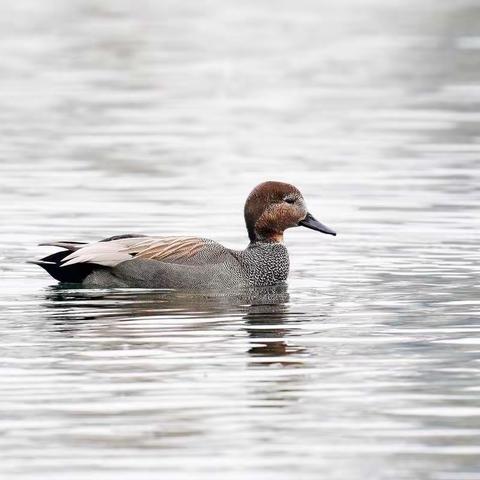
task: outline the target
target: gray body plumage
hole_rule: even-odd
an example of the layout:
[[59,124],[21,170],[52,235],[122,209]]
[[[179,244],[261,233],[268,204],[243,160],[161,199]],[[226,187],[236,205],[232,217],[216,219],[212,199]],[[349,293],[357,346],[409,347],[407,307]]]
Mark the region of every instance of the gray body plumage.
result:
[[174,263],[167,261],[161,261],[152,259],[136,258],[122,262],[112,267],[97,266],[82,282],[84,286],[98,288],[123,287],[150,288],[215,289],[227,289],[254,286],[269,286],[279,284],[286,281],[289,270],[289,261],[288,252],[285,246],[279,243],[252,243],[243,251],[231,250],[211,240],[199,239],[204,243],[204,247],[192,256],[185,258],[177,258]]

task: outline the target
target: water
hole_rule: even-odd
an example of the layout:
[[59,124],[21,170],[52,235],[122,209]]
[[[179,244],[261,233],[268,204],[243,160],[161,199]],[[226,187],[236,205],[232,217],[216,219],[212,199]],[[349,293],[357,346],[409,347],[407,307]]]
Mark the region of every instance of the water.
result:
[[[190,0],[153,2],[20,0],[3,4],[0,22],[0,289],[0,447],[2,479],[149,479],[162,477],[178,479],[387,479],[480,480],[480,351],[479,250],[480,156],[479,5],[477,1],[279,1]],[[239,249],[247,244],[242,215],[243,202],[252,186],[266,179],[285,180],[302,189],[313,214],[340,233],[336,239],[301,228],[286,233],[292,265],[288,291],[245,297],[134,290],[104,291],[59,288],[41,269],[24,262],[52,251],[35,245],[45,240],[93,240],[125,232],[204,235]]]

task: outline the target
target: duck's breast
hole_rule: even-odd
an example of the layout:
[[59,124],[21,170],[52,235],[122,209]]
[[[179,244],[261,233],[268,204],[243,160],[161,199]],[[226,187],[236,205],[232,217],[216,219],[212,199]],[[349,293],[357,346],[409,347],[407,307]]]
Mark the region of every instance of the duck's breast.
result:
[[249,284],[257,286],[267,286],[274,285],[287,281],[289,270],[289,258],[287,249],[282,243],[258,243],[250,246],[242,252],[239,259],[245,272]]

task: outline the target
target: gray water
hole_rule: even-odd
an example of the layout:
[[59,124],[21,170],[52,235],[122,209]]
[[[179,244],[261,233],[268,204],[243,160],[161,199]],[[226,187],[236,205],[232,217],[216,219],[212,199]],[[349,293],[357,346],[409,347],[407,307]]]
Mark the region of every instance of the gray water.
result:
[[[480,480],[480,214],[480,4],[476,1],[294,0],[68,1],[18,0],[0,5],[0,470],[2,479],[334,479]],[[300,187],[313,214],[340,233],[335,239],[303,228],[286,232],[292,265],[288,291],[247,296],[189,295],[176,291],[60,289],[44,271],[25,262],[54,250],[35,245],[46,240],[95,240],[115,234],[134,232],[161,235],[190,234],[206,236],[238,249],[248,243],[241,211],[249,189],[265,179],[285,180]]]

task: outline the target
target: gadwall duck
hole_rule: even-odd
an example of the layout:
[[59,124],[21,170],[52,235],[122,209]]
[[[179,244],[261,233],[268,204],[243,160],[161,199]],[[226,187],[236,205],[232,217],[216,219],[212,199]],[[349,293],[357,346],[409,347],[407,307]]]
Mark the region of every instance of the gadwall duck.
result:
[[257,186],[250,194],[245,203],[244,214],[250,242],[247,248],[241,251],[229,249],[212,240],[194,237],[156,237],[134,234],[112,236],[98,242],[90,243],[64,241],[41,244],[65,249],[34,262],[60,282],[80,283],[85,286],[102,288],[119,287],[191,289],[213,288],[222,289],[238,287],[277,285],[286,281],[289,270],[289,259],[287,250],[283,243],[283,233],[288,228],[302,226],[327,234],[336,235],[334,231],[318,221],[308,212],[302,195],[296,187],[285,183],[269,181]]

